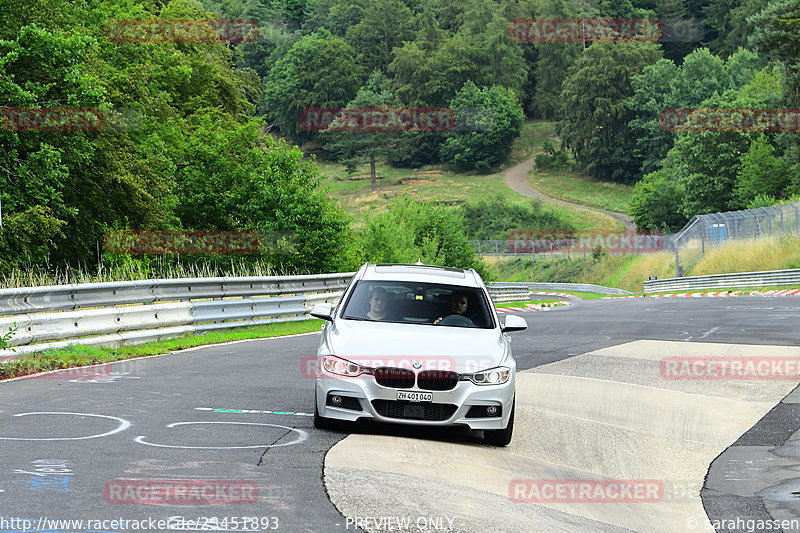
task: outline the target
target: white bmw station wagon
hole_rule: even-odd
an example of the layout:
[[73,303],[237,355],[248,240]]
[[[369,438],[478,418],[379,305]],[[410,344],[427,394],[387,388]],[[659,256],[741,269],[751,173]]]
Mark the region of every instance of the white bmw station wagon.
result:
[[335,309],[329,304],[317,304],[311,312],[312,316],[326,320],[318,352],[314,423],[317,428],[329,428],[334,420],[353,421],[368,419],[388,423],[428,426],[464,426],[484,432],[486,442],[506,446],[511,440],[513,429],[516,367],[507,333],[527,329],[524,318],[508,314],[501,324],[483,281],[475,271],[423,265],[385,264],[365,264],[359,269]]

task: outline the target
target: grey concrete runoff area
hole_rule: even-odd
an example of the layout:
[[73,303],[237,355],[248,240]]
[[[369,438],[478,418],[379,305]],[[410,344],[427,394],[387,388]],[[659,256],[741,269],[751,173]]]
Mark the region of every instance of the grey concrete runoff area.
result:
[[[524,312],[530,329],[512,335],[518,365],[515,434],[511,445],[501,449],[483,444],[481,433],[457,429],[426,430],[395,425],[361,424],[334,431],[314,430],[312,423],[314,381],[308,359],[315,353],[319,334],[233,343],[0,383],[0,531],[72,532],[151,531],[277,531],[300,532],[381,531],[535,532],[542,531],[800,531],[800,396],[796,366],[800,356],[800,297],[732,297],[695,299],[633,299],[580,301],[548,312]],[[715,375],[711,369],[734,371],[735,360],[771,370],[770,375]]]

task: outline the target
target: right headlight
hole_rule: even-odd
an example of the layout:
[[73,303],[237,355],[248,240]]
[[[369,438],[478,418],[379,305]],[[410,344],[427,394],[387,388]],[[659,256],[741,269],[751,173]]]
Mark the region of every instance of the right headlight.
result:
[[483,371],[470,374],[462,374],[461,379],[470,381],[477,385],[496,385],[506,383],[510,376],[511,371],[510,367],[500,366]]
[[370,373],[371,369],[332,355],[327,355],[323,357],[323,369],[332,374],[350,377],[356,377],[363,373]]

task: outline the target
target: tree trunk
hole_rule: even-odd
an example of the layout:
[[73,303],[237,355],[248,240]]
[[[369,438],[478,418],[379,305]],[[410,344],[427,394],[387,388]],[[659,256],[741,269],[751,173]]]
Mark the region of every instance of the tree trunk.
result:
[[371,191],[376,191],[376,164],[375,155],[371,153],[370,157],[371,179]]

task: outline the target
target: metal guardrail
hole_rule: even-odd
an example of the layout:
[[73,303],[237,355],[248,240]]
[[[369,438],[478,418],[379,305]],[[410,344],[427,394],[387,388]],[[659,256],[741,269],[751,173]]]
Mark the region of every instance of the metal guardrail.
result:
[[149,280],[10,289],[0,290],[0,332],[16,324],[17,330],[9,343],[16,351],[0,350],[0,360],[30,353],[75,344],[99,346],[115,346],[163,339],[191,333],[305,319],[315,303],[337,303],[354,273],[283,277],[201,278],[165,280]]
[[498,284],[487,284],[487,289],[491,298],[493,303],[496,304],[515,301],[526,300],[529,298],[529,290],[523,286],[518,286],[511,284],[504,284],[501,286]]
[[514,287],[523,287],[528,291],[545,291],[562,292],[567,291],[588,292],[612,295],[630,295],[631,293],[621,289],[607,287],[591,284],[563,283],[527,282],[522,282],[518,283],[493,283],[489,285],[496,290],[501,288]]
[[[317,303],[337,304],[354,273],[282,277],[201,278],[80,284],[0,290],[0,332],[16,324],[17,329],[9,344],[17,351],[0,350],[0,360],[6,360],[30,353],[66,347],[71,344],[99,346],[117,346],[165,339],[192,333],[306,319],[309,311]],[[489,289],[492,299],[497,302],[527,299],[528,289],[521,287]]]
[[800,269],[781,270],[754,272],[673,278],[658,280],[644,281],[644,293],[660,292],[680,290],[691,290],[733,288],[781,286],[794,285],[800,286]]

